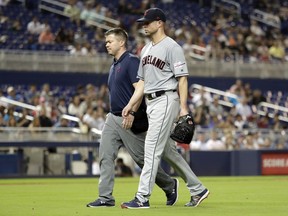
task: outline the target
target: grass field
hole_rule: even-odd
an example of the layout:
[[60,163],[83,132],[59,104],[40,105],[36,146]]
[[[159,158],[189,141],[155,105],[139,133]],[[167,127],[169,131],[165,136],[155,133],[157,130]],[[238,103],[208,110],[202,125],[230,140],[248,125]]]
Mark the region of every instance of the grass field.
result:
[[182,179],[180,179],[179,196],[179,200],[175,206],[165,206],[166,197],[162,191],[156,186],[150,200],[150,209],[133,210],[120,208],[120,203],[124,201],[128,201],[132,199],[136,191],[139,178],[117,178],[115,186],[114,195],[116,199],[116,207],[110,208],[87,208],[86,204],[96,198],[98,194],[97,190],[98,178],[67,178],[7,179],[0,179],[0,216],[7,216],[71,216],[75,215],[86,216],[105,216],[130,216],[135,215],[139,216],[154,215],[160,216],[175,215],[179,216],[186,215],[204,216],[213,215],[229,216],[272,215],[287,215],[288,205],[288,176],[259,176],[257,177],[200,177],[201,181],[208,187],[211,192],[209,198],[204,201],[199,207],[195,208],[184,207],[184,205],[190,198],[188,191]]

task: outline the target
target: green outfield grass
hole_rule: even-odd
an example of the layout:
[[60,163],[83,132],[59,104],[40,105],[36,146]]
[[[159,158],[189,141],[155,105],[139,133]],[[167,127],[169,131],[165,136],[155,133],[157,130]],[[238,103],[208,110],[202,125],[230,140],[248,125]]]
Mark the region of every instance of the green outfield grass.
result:
[[156,185],[150,200],[150,209],[133,210],[120,208],[120,203],[124,201],[128,201],[132,199],[136,191],[139,178],[117,178],[115,186],[114,195],[116,198],[116,207],[110,208],[87,208],[85,204],[97,198],[97,190],[98,178],[63,178],[11,179],[4,179],[0,180],[0,216],[7,216],[71,216],[75,215],[84,216],[99,216],[103,215],[112,216],[142,216],[151,215],[160,216],[175,215],[179,216],[184,215],[203,216],[214,215],[228,216],[281,215],[287,215],[288,203],[288,176],[260,176],[256,177],[200,177],[201,181],[208,187],[211,193],[209,197],[199,207],[195,208],[184,207],[184,205],[190,198],[188,191],[182,179],[180,179],[179,196],[179,200],[175,206],[165,206],[166,196]]

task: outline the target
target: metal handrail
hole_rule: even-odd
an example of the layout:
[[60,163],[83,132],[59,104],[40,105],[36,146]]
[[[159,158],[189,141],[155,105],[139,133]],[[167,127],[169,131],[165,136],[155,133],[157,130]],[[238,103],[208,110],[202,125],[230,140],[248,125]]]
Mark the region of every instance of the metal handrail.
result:
[[[274,118],[275,114],[271,113],[267,113],[259,108],[263,107],[270,108],[274,110],[275,111],[280,111],[288,113],[288,108],[270,103],[265,102],[261,102],[257,107],[255,112],[259,115],[263,116],[268,115],[268,117],[273,118]],[[201,85],[197,84],[193,84],[191,87],[192,91],[194,89],[198,89],[198,90],[204,87],[204,90],[210,93],[230,98],[233,98],[238,100],[238,96],[229,92],[227,92]],[[233,105],[231,102],[219,99],[219,104],[228,107],[233,107]],[[279,115],[279,120],[283,121],[288,122],[288,118],[287,117],[283,115]]]
[[[69,17],[69,15],[65,14],[64,11],[65,7],[69,6],[68,5],[68,4],[63,3],[53,0],[41,0],[39,4],[39,9],[44,10],[61,15],[67,17]],[[112,25],[119,26],[120,24],[120,22],[118,20],[114,19],[98,14],[95,16],[105,21],[107,23],[114,24]],[[94,26],[107,30],[111,28],[111,26],[103,24],[102,23],[90,20],[87,23]],[[58,6],[62,8],[63,9],[59,10],[44,4],[46,3]]]

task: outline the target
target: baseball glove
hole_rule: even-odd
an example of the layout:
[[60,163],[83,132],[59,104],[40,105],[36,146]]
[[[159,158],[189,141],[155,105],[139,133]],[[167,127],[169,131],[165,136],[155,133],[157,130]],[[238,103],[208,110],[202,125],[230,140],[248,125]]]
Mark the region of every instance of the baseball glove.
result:
[[191,142],[194,135],[195,127],[195,125],[193,117],[189,114],[182,116],[181,115],[176,123],[175,121],[175,126],[171,133],[170,137],[175,141],[179,143],[188,144]]

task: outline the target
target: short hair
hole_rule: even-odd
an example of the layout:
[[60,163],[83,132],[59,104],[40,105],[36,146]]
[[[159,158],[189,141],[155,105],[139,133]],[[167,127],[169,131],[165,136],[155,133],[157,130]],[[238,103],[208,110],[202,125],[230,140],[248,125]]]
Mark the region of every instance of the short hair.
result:
[[115,28],[109,29],[109,30],[105,32],[105,37],[109,35],[113,34],[118,37],[119,37],[123,40],[125,41],[125,46],[127,46],[128,38],[128,34],[124,29],[117,27]]

